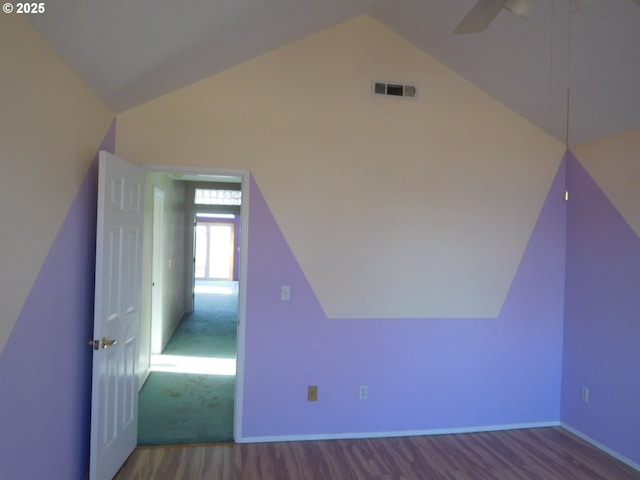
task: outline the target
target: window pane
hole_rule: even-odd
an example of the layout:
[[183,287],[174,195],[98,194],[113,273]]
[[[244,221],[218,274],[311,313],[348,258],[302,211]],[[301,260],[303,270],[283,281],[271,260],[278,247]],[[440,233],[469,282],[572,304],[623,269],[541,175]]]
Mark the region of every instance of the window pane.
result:
[[199,189],[195,188],[194,203],[204,205],[241,205],[241,191],[235,190]]
[[209,265],[209,278],[229,279],[232,278],[233,255],[233,224],[221,224],[219,225],[210,225],[210,245],[209,256],[210,260]]

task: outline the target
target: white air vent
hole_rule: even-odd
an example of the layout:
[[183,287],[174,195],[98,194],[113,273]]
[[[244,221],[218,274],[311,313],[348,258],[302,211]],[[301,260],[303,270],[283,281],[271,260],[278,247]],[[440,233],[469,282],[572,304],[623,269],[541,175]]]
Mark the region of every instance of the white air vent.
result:
[[414,98],[417,98],[417,87],[414,85],[391,82],[372,81],[372,94],[378,96],[390,96]]

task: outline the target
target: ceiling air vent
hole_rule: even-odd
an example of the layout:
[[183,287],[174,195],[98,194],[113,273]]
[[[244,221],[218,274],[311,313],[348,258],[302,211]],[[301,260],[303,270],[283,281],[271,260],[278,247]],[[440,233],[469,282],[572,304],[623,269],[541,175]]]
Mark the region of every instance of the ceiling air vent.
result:
[[374,81],[372,84],[372,94],[377,96],[381,95],[386,96],[392,96],[401,97],[416,98],[417,94],[417,88],[415,85]]

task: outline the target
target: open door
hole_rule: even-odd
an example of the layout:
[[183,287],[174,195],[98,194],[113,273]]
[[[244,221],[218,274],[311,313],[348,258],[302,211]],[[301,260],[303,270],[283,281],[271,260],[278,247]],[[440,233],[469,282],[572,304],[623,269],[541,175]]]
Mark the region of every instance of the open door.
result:
[[94,350],[92,396],[90,461],[90,480],[111,480],[137,445],[138,393],[137,363],[138,359],[138,336],[140,317],[141,252],[142,247],[144,174],[140,168],[102,150],[99,155],[99,175],[97,221],[94,338],[90,343]]

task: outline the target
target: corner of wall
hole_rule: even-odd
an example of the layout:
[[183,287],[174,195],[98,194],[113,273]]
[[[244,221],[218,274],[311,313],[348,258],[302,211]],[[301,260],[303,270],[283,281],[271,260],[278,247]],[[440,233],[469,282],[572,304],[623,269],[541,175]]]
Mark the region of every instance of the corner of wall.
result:
[[[636,463],[640,463],[640,435],[636,426],[637,400],[640,396],[640,351],[637,347],[637,340],[640,336],[640,324],[637,320],[640,307],[640,238],[578,159],[569,151],[568,158],[568,180],[570,193],[567,222],[567,254],[561,419],[564,424]],[[610,168],[615,168],[609,155],[599,159]],[[589,389],[585,399],[582,394],[583,389]],[[637,193],[637,180],[634,187]]]

